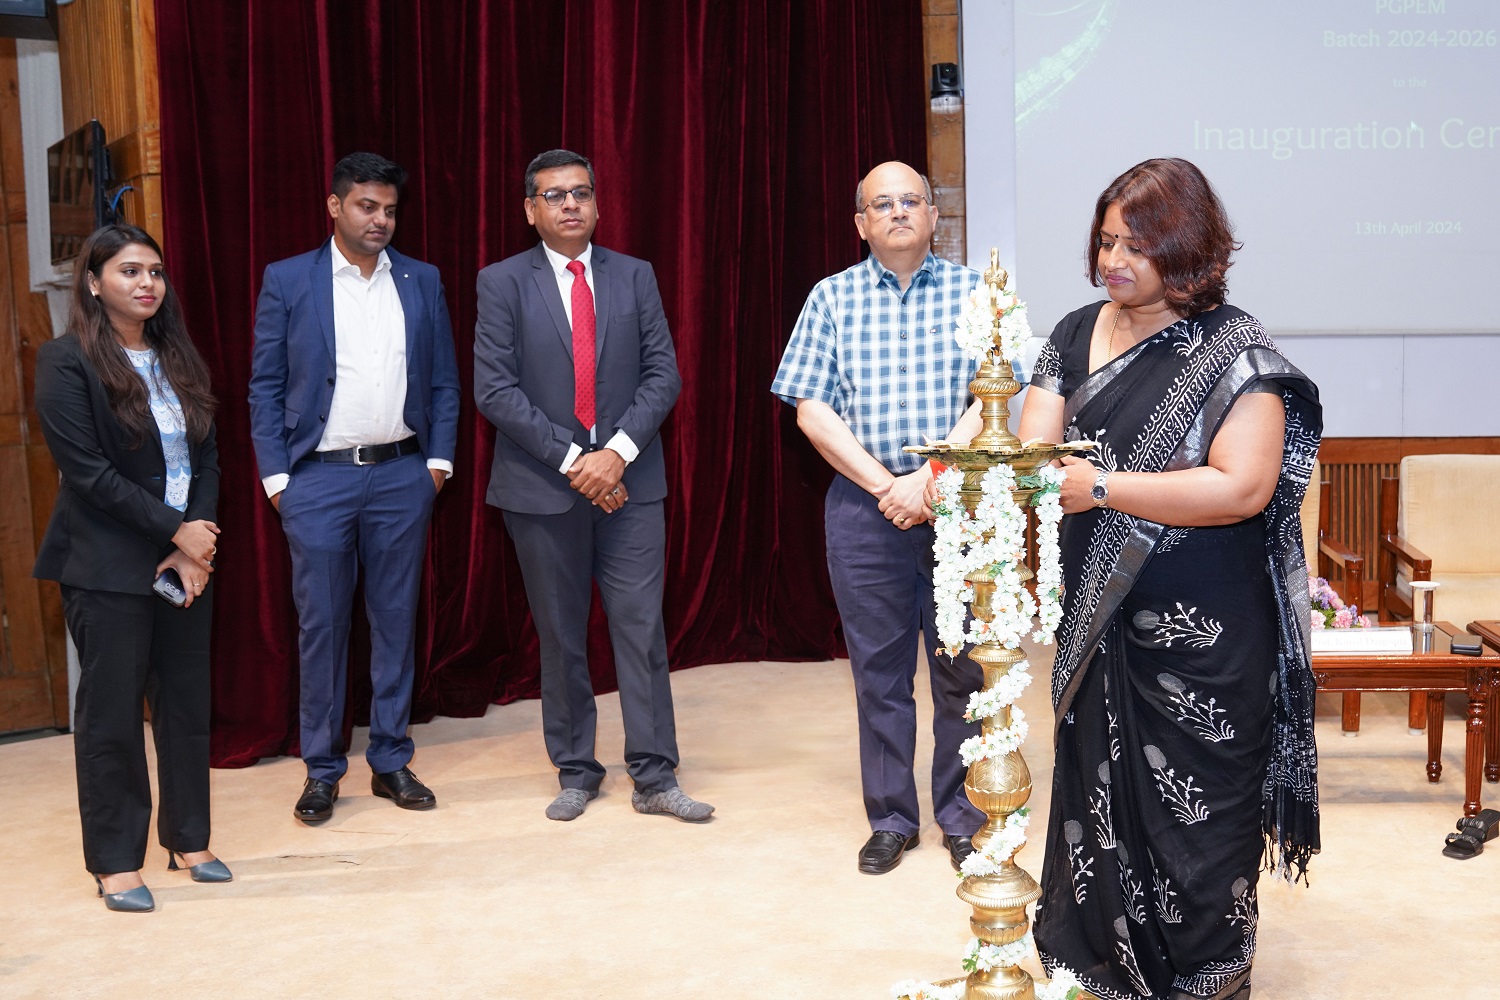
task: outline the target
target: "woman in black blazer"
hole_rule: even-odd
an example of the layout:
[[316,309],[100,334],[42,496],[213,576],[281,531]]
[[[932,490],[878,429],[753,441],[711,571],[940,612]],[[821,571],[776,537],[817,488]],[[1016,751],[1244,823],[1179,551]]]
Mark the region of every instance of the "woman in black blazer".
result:
[[[109,909],[142,912],[154,909],[154,899],[141,878],[152,806],[143,735],[143,696],[150,703],[159,785],[158,839],[169,854],[169,871],[184,861],[195,881],[228,881],[232,874],[209,850],[209,644],[212,606],[209,582],[219,529],[215,523],[219,477],[209,373],[186,331],[177,298],[163,271],[159,246],[146,232],[131,226],[105,226],[88,238],[75,265],[67,333],[38,349],[35,404],[47,443],[62,476],[61,488],[34,569],[35,577],[60,581],[67,625],[78,650],[81,672],[75,707],[75,755],[85,861]],[[180,608],[155,595],[152,585],[165,570],[174,570],[182,582]]]

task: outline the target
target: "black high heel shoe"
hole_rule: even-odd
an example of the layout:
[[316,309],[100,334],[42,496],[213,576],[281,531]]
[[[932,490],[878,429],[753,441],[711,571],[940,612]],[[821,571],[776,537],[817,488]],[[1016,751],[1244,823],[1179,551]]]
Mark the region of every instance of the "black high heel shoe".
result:
[[1463,817],[1457,823],[1457,832],[1447,835],[1442,853],[1446,856],[1462,860],[1470,859],[1482,853],[1485,843],[1495,838],[1500,830],[1500,810],[1483,809],[1475,817]]
[[[232,881],[233,877],[232,873],[221,860],[214,859],[188,867],[187,869],[193,881],[201,883],[222,883]],[[181,870],[177,862],[181,855],[177,852],[169,851],[169,863],[166,870],[173,871]]]
[[143,885],[118,893],[105,893],[99,875],[93,875],[98,892],[98,896],[103,898],[106,906],[109,910],[121,912],[152,912],[154,908],[154,899],[148,887]]

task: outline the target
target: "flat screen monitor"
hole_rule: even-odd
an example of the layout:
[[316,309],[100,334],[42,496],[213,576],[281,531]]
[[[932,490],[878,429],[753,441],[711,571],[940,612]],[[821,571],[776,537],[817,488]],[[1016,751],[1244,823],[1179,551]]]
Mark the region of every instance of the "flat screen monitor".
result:
[[57,40],[57,13],[55,0],[0,0],[0,37],[51,40]]
[[103,128],[97,120],[92,121],[48,148],[48,173],[52,263],[64,266],[75,257],[90,234],[113,218],[105,195],[112,178]]

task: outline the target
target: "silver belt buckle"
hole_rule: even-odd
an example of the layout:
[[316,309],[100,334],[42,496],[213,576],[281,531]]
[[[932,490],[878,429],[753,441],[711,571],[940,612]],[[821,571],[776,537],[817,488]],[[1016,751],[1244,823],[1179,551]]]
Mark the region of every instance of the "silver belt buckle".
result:
[[355,446],[354,451],[354,465],[361,466],[376,464],[373,460],[369,461],[362,460],[361,454],[363,450],[370,446]]

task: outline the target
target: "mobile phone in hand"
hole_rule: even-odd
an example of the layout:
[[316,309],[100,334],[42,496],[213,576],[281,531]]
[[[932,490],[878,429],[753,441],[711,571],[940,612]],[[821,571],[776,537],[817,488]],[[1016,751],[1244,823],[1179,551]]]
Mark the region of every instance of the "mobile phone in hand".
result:
[[154,592],[169,603],[176,607],[183,607],[187,599],[187,593],[179,575],[175,569],[169,567],[161,572],[156,579],[153,588]]

